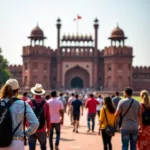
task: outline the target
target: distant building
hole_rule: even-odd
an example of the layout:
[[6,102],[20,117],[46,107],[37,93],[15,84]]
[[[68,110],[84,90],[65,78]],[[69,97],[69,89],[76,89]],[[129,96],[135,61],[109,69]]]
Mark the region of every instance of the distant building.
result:
[[66,89],[75,88],[90,88],[99,89],[107,91],[121,90],[125,87],[129,86],[138,91],[138,90],[145,89],[150,91],[150,67],[133,67],[132,64],[133,56],[133,52],[132,47],[125,46],[125,41],[127,38],[124,33],[124,31],[117,26],[112,32],[109,38],[111,43],[109,47],[105,47],[102,51],[98,49],[98,32],[99,24],[98,19],[95,19],[94,24],[94,38],[90,35],[65,35],[61,37],[61,21],[59,18],[56,25],[57,29],[57,49],[55,50],[48,47],[44,46],[44,41],[46,38],[42,30],[38,26],[32,30],[31,34],[28,38],[30,39],[30,46],[24,46],[22,55],[23,61],[23,66],[10,65],[9,68],[13,76],[18,79],[23,89],[29,89],[37,83],[42,83],[44,88],[48,90],[51,89],[56,89],[62,88]]

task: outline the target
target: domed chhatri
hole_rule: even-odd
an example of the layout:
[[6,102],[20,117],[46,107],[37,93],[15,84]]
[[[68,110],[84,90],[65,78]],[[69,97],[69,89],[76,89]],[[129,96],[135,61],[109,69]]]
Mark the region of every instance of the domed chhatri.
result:
[[29,38],[34,38],[32,39],[36,38],[40,39],[38,38],[42,39],[45,39],[47,37],[44,37],[44,33],[43,33],[42,29],[40,29],[38,25],[31,31],[31,36],[30,34]]
[[34,45],[37,45],[37,41],[39,42],[39,46],[42,40],[42,45],[44,45],[44,39],[46,39],[46,37],[45,37],[43,32],[42,29],[40,29],[38,25],[31,31],[31,32],[30,36],[28,38],[31,40],[30,45],[32,45],[32,41],[34,41]]
[[124,31],[120,28],[118,26],[117,24],[117,26],[112,32],[110,37],[108,38],[110,39],[114,40],[112,39],[117,40],[123,40],[128,38],[126,37],[125,36]]

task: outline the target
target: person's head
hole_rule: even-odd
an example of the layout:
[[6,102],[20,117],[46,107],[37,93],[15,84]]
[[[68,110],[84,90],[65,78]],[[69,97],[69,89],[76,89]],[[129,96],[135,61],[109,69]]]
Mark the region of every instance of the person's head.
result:
[[73,93],[70,95],[73,97],[76,95]]
[[15,79],[10,79],[8,80],[7,80],[5,84],[2,88],[0,92],[0,99],[8,98],[11,102],[12,100],[12,96],[18,97],[16,96],[18,96],[19,88],[19,84],[17,80]]
[[37,83],[34,87],[31,88],[31,93],[35,95],[36,96],[43,96],[45,94],[45,90],[42,88],[42,84]]
[[115,96],[116,95],[112,95],[111,98],[114,98]]
[[115,93],[115,96],[119,97],[117,96],[119,96],[119,92],[117,90]]
[[142,99],[144,104],[149,105],[150,104],[150,100],[148,91],[144,90],[143,89],[140,93],[140,95]]
[[75,98],[78,99],[79,97],[78,93],[77,95],[76,93]]
[[51,94],[52,99],[53,98],[57,97],[57,92],[56,91],[52,91]]
[[28,95],[27,91],[26,93],[25,91],[23,94],[24,97],[27,97]]
[[98,98],[102,98],[101,93],[100,95],[99,93]]
[[60,97],[64,96],[63,95],[63,93],[60,93]]
[[91,99],[92,97],[93,99],[94,95],[92,93],[89,95]]
[[124,97],[126,98],[127,97],[131,97],[132,95],[132,89],[130,88],[125,88],[123,92]]
[[109,97],[105,97],[104,100],[104,104],[107,108],[110,113],[115,113],[115,107],[113,103],[112,104],[112,99]]
[[45,97],[46,100],[49,100],[50,99],[50,95],[48,93]]

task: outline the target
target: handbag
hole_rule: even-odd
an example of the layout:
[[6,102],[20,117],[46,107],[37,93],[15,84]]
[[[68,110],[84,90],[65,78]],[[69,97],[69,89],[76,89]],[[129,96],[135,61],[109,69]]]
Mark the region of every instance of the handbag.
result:
[[127,110],[124,115],[120,114],[119,124],[119,128],[121,128],[123,119],[130,109],[134,101],[134,100],[133,98]]
[[115,123],[114,121],[114,126],[109,125],[107,116],[105,108],[104,107],[104,111],[106,119],[107,124],[106,127],[105,132],[110,136],[114,136],[115,134]]

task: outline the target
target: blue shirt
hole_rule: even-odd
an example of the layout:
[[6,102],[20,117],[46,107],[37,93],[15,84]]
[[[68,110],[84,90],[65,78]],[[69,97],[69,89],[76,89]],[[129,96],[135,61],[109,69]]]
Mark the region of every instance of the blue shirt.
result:
[[73,101],[72,104],[73,110],[73,114],[75,114],[79,115],[80,113],[80,107],[82,106],[82,102],[79,100],[77,99]]
[[[24,112],[25,110],[24,103],[22,100],[18,100],[14,102],[10,107],[10,109],[12,120],[13,132],[14,130],[21,121],[22,121],[22,122],[17,131],[15,132],[14,137],[24,137],[23,128]],[[32,109],[25,101],[26,107],[26,119],[30,124],[30,125],[26,130],[25,132],[27,136],[31,135],[35,133],[39,125],[39,122]],[[10,101],[6,98],[6,99],[3,100],[6,102]]]

